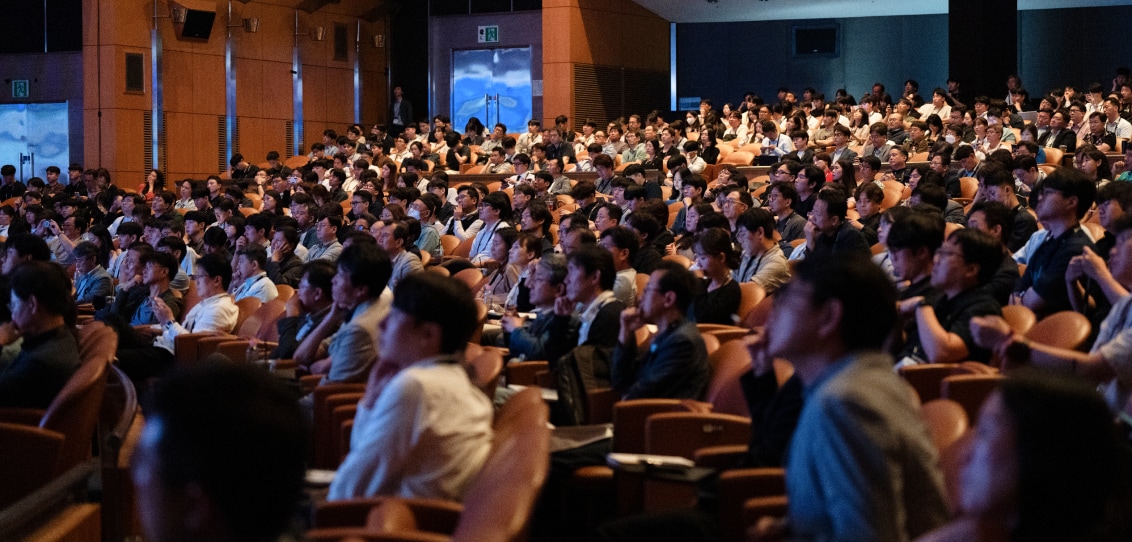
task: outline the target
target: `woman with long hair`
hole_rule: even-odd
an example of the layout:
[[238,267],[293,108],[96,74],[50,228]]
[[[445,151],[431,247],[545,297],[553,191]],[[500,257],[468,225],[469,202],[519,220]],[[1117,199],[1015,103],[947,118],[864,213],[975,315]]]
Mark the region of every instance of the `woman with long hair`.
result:
[[832,178],[832,182],[841,185],[845,190],[846,194],[852,194],[856,193],[858,182],[856,178],[856,170],[851,160],[844,159],[836,162],[831,166]]
[[281,197],[280,193],[272,189],[269,189],[264,192],[261,211],[277,217],[284,215],[283,208],[281,204]]
[[717,146],[717,136],[714,130],[706,126],[699,132],[699,139],[701,146],[700,157],[708,164],[716,164],[719,158],[720,152]]
[[151,201],[155,195],[159,193],[165,189],[165,179],[163,173],[155,169],[150,169],[143,183],[139,184],[138,192],[144,196],[147,201]]
[[860,109],[854,109],[851,115],[849,128],[851,133],[851,145],[860,145],[864,143],[868,137],[869,133],[869,124],[867,115]]

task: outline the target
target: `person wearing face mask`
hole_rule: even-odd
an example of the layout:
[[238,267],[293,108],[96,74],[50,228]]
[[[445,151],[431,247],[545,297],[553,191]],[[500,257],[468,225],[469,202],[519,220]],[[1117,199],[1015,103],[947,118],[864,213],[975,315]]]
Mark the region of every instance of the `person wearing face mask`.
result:
[[440,225],[436,222],[435,212],[441,205],[440,199],[434,194],[426,192],[408,206],[407,215],[419,221],[421,228],[421,233],[416,241],[417,248],[424,252],[428,252],[433,258],[439,258],[441,254],[440,235]]

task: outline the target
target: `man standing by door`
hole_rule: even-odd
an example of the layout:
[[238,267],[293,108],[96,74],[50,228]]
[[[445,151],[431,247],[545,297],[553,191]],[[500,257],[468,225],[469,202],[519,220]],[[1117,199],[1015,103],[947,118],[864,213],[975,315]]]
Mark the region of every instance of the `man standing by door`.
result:
[[389,123],[391,127],[391,132],[395,137],[403,132],[406,125],[413,125],[413,114],[411,102],[403,98],[402,88],[398,86],[393,88],[393,98],[390,108]]

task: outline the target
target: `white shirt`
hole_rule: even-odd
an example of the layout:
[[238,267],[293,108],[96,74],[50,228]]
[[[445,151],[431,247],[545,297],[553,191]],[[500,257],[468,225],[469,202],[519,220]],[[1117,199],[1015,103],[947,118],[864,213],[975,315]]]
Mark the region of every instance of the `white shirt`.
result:
[[358,403],[351,440],[351,449],[329,489],[328,500],[335,500],[382,495],[391,495],[404,498],[437,498],[460,501],[471,482],[480,471],[491,449],[493,409],[487,397],[470,382],[465,369],[450,359],[441,357],[419,361],[394,376],[380,393],[372,407],[364,399]]
[[194,306],[184,318],[183,323],[171,322],[166,326],[162,334],[154,339],[154,346],[165,349],[171,353],[175,353],[175,336],[186,333],[213,332],[230,333],[235,327],[240,311],[233,301],[232,297],[226,293],[220,293],[204,299]]

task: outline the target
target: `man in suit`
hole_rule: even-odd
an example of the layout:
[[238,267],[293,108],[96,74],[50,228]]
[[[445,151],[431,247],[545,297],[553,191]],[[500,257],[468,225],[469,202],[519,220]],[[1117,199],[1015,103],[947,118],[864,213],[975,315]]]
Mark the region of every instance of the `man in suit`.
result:
[[1050,130],[1044,137],[1044,142],[1041,138],[1038,143],[1044,147],[1063,148],[1066,152],[1071,153],[1075,151],[1077,140],[1077,135],[1071,130],[1067,129],[1068,119],[1064,110],[1058,110],[1051,115],[1050,120]]
[[[625,308],[620,315],[620,331],[611,369],[612,388],[625,399],[662,398],[701,399],[706,389],[709,377],[706,348],[695,323],[685,319],[684,315],[697,290],[695,276],[681,265],[671,262],[664,262],[651,274],[648,284],[640,294],[639,307]],[[637,353],[636,331],[647,323],[657,325],[657,333],[648,352]]]
[[851,133],[848,127],[838,123],[833,126],[833,132],[832,141],[835,148],[830,152],[831,158],[831,164],[843,160],[855,161],[858,156],[856,152],[848,148],[848,143]]
[[888,140],[888,127],[882,122],[878,122],[870,125],[869,143],[862,147],[861,156],[874,156],[883,162],[887,162],[889,155],[889,151],[895,146],[892,142]]
[[399,86],[393,88],[393,100],[391,104],[389,117],[390,121],[391,132],[394,136],[399,135],[404,131],[405,127],[413,125],[413,113],[412,104],[407,100],[403,98],[402,88]]

